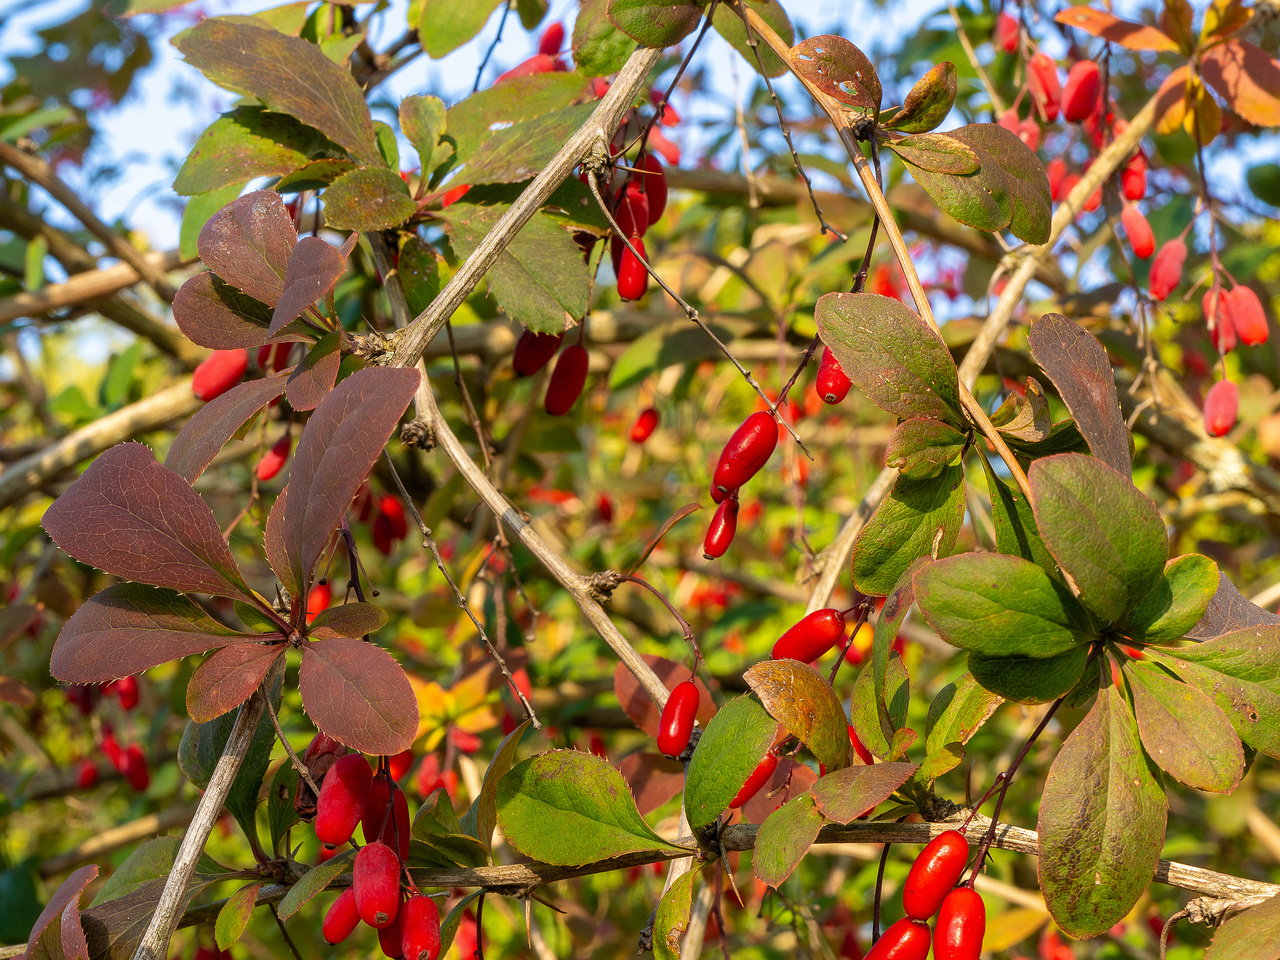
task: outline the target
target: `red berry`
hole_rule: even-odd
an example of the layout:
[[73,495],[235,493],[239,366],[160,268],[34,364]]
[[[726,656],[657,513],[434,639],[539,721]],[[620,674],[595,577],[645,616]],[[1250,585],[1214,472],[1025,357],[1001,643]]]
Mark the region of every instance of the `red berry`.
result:
[[86,758],[80,762],[77,774],[77,782],[80,789],[89,789],[96,785],[99,779],[99,772],[97,766],[93,761]]
[[1083,206],[1083,211],[1090,212],[1097,210],[1100,206],[1102,201],[1102,191],[1100,186],[1087,198]]
[[391,778],[396,781],[400,781],[408,772],[412,765],[414,759],[412,749],[410,748],[388,758]]
[[1202,296],[1202,308],[1206,323],[1209,328],[1210,338],[1217,350],[1224,354],[1231,351],[1235,347],[1237,338],[1229,307],[1230,295],[1215,285]]
[[248,350],[243,348],[228,350],[217,350],[199,364],[194,371],[192,377],[192,386],[195,396],[204,401],[210,401],[228,391],[240,381],[247,369],[248,363]]
[[103,695],[108,696],[115,696],[119,698],[122,709],[128,711],[136,707],[139,701],[139,690],[136,676],[127,676],[110,682],[103,689]]
[[657,128],[650,130],[649,141],[649,146],[659,153],[672,165],[678,165],[681,158],[681,151],[679,146],[665,137]]
[[661,110],[659,119],[662,126],[672,127],[680,124],[680,118],[674,107],[669,103],[663,104],[664,92],[656,88],[650,88],[650,101],[654,107]]
[[539,371],[558,352],[564,334],[555,334],[535,333],[526,329],[518,339],[513,352],[512,363],[514,371],[520,376],[529,376]]
[[327,943],[335,945],[345,940],[352,933],[359,922],[360,918],[356,905],[354,887],[349,887],[343,891],[326,912],[322,926],[322,935]]
[[1151,296],[1158,301],[1164,301],[1179,284],[1181,280],[1183,267],[1188,253],[1185,243],[1178,237],[1162,245],[1156,255],[1150,270],[1148,283]]
[[874,762],[874,757],[867,747],[863,744],[857,735],[852,724],[847,724],[852,749],[864,765],[872,765]]
[[771,414],[766,411],[760,411],[750,415],[731,436],[722,451],[713,476],[713,485],[723,492],[738,489],[761,469],[772,455],[778,441],[778,427]]
[[494,82],[495,85],[514,78],[556,71],[557,60],[554,56],[539,52],[507,71],[498,76]]
[[256,356],[257,364],[264,373],[273,371],[278,372],[284,369],[286,365],[293,346],[292,342],[273,344],[265,344],[259,348]]
[[1145,196],[1147,185],[1147,164],[1145,156],[1140,152],[1134,155],[1127,163],[1121,175],[1122,192],[1125,198],[1132,201],[1140,200]]
[[553,57],[559,54],[565,38],[565,29],[561,21],[550,24],[543,32],[539,42],[539,53]]
[[948,894],[940,908],[933,939],[934,960],[979,960],[986,923],[985,906],[981,898],[971,887],[961,887]]
[[1046,171],[1050,187],[1051,197],[1054,202],[1059,202],[1064,194],[1060,189],[1066,174],[1066,163],[1061,157],[1055,157],[1046,166]]
[[385,927],[378,930],[379,945],[384,955],[392,960],[403,960],[403,909],[404,903],[403,894],[399,898],[395,919]]
[[643,443],[652,435],[659,421],[659,414],[652,406],[641,411],[630,431],[630,438],[632,442]]
[[841,403],[851,388],[851,381],[844,372],[838,360],[828,347],[825,347],[816,378],[816,389],[824,403],[832,405]]
[[657,739],[657,746],[660,752],[668,756],[677,757],[684,751],[689,742],[700,700],[699,690],[692,679],[687,679],[676,686],[671,692],[661,714]]
[[903,889],[903,907],[908,917],[920,920],[930,919],[961,876],[969,855],[968,844],[963,835],[955,830],[949,830],[930,841],[913,863]]
[[1028,62],[1028,80],[1032,94],[1047,120],[1052,121],[1058,117],[1061,97],[1061,89],[1056,63],[1044,53],[1037,53]]
[[[617,277],[617,286],[619,297],[624,301],[633,301],[639,299],[647,292],[649,275],[645,266],[636,255],[637,253],[647,261],[648,256],[640,235],[631,235],[630,240],[630,247],[623,246]],[[631,247],[637,252],[633,254]]]
[[816,660],[830,650],[844,637],[845,619],[841,612],[833,608],[823,608],[808,614],[784,633],[775,644],[772,651],[772,659],[794,659],[806,663]]
[[1211,387],[1206,397],[1204,407],[1204,418],[1206,431],[1212,436],[1219,437],[1229,432],[1236,422],[1239,396],[1238,387],[1230,380],[1220,380]]
[[337,759],[324,778],[318,798],[315,825],[316,837],[323,843],[330,845],[346,843],[351,837],[366,807],[372,784],[372,771],[362,754],[348,754]]
[[360,918],[367,924],[379,929],[389,926],[398,915],[400,892],[399,880],[400,860],[390,847],[378,840],[364,845],[356,855],[353,870],[353,885],[356,903]]
[[1226,296],[1226,310],[1241,341],[1250,346],[1266,342],[1268,335],[1268,325],[1262,303],[1255,292],[1249,286],[1237,285]]
[[1038,149],[1040,141],[1040,128],[1038,123],[1034,119],[1028,118],[1020,121],[1015,132],[1019,137],[1033,152]]
[[405,960],[437,960],[441,947],[440,917],[438,907],[433,899],[423,896],[414,896],[407,901],[404,907],[402,923],[402,949]]
[[411,823],[409,819],[407,800],[402,790],[382,778],[375,778],[372,783],[362,818],[362,826],[366,841],[380,841],[398,852],[400,859],[408,860]]
[[739,505],[736,497],[730,497],[721,502],[710,521],[704,540],[704,558],[709,559],[716,559],[724,555],[736,534],[737,518]]
[[119,744],[111,730],[107,729],[103,733],[100,743],[101,749],[118,772],[123,774],[125,770],[125,752]]
[[392,534],[391,520],[380,512],[374,519],[371,528],[372,539],[376,548],[383,556],[389,556],[394,547],[395,540]]
[[608,524],[612,522],[614,517],[614,508],[611,500],[607,494],[601,493],[598,498],[596,507],[597,515],[601,522]]
[[867,953],[864,960],[926,960],[929,950],[931,936],[928,924],[908,917],[904,917],[888,928]]
[[1011,107],[1000,115],[997,121],[999,125],[1015,135],[1018,133],[1020,120],[1016,108]]
[[379,504],[380,513],[387,518],[390,524],[390,531],[393,538],[397,540],[405,539],[408,532],[407,520],[403,504],[398,497],[391,494],[385,494]]
[[285,433],[267,452],[259,461],[256,468],[256,473],[259,481],[267,481],[272,479],[279,473],[289,456],[291,448],[291,434]]
[[1056,200],[1065,201],[1075,188],[1081,179],[1080,175],[1075,173],[1068,173],[1062,177],[1058,190],[1054,195]]
[[1018,49],[1019,33],[1019,24],[1015,18],[1005,13],[1000,13],[996,20],[994,32],[994,41],[996,46],[1008,53],[1013,53]]
[[1062,94],[1062,111],[1064,119],[1070,122],[1079,122],[1094,114],[1098,109],[1101,86],[1101,77],[1098,65],[1093,59],[1076,62],[1070,69]]
[[644,235],[650,224],[648,196],[642,189],[639,181],[634,179],[628,182],[618,205],[615,217],[623,233],[627,236]]
[[136,744],[131,744],[125,753],[123,774],[135,790],[141,792],[146,790],[150,782],[150,776],[146,759],[140,747]]
[[663,166],[659,160],[651,154],[646,154],[637,165],[647,172],[642,175],[643,187],[648,200],[649,225],[656,224],[665,210],[668,192],[667,183]]
[[1134,204],[1125,204],[1121,216],[1121,221],[1130,245],[1135,256],[1142,259],[1150,258],[1155,249],[1155,237],[1147,220],[1140,210]]
[[589,358],[587,350],[580,344],[573,344],[563,350],[551,375],[544,402],[544,407],[547,413],[553,416],[560,416],[566,413],[576,404],[583,390],[588,370]]
[[309,591],[307,601],[306,621],[309,625],[321,612],[330,606],[332,591],[328,580],[318,583]]
[[753,798],[763,787],[773,775],[778,765],[778,756],[771,752],[761,761],[749,776],[729,805],[729,809],[738,809]]

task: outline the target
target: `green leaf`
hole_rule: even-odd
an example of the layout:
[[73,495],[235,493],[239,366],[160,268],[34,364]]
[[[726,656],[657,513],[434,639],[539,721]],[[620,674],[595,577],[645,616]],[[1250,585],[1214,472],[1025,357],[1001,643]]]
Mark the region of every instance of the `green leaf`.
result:
[[398,271],[410,310],[416,316],[428,307],[441,288],[441,266],[443,258],[433,245],[428,244],[415,234],[405,234],[401,243]]
[[407,185],[398,174],[383,166],[372,166],[357,169],[338,177],[324,193],[326,225],[336,229],[363,231],[386,229],[402,224],[416,213],[417,205],[411,196]]
[[[754,70],[771,78],[780,76],[788,71],[788,65],[758,36],[754,37],[757,44],[754,50],[749,40],[747,30],[740,16],[726,5],[719,4],[713,13],[713,25],[717,32],[737,50]],[[747,0],[755,12],[790,46],[794,41],[794,29],[779,0]]]
[[1196,554],[1187,554],[1168,561],[1160,578],[1150,592],[1127,615],[1124,630],[1126,636],[1146,642],[1172,641],[1182,638],[1201,620],[1218,587],[1218,566],[1209,558]]
[[281,194],[296,193],[306,190],[317,190],[325,188],[345,174],[359,168],[351,160],[335,159],[322,159],[307,164],[281,178],[275,185],[274,189]]
[[693,885],[699,873],[695,868],[683,873],[661,897],[654,916],[652,947],[655,960],[679,960],[681,939],[688,926],[691,910]]
[[992,715],[1003,699],[980,686],[971,674],[964,674],[956,681],[946,685],[935,695],[930,704],[925,725],[925,746],[927,754],[933,754],[952,743],[965,744]]
[[818,810],[824,818],[838,823],[847,824],[869,812],[892,795],[917,769],[913,763],[881,763],[870,765],[853,765],[821,777],[810,789]]
[[828,293],[819,298],[814,314],[821,338],[839,361],[844,372],[876,405],[898,417],[931,417],[964,428],[955,362],[940,335],[898,300],[876,294],[856,293]]
[[943,638],[954,645],[986,657],[1051,657],[1088,643],[1092,638],[1084,611],[1068,590],[1037,566],[1024,559],[997,554],[964,554],[928,565],[915,574],[916,601],[928,622]]
[[903,106],[885,125],[888,129],[909,133],[922,133],[932,130],[942,123],[950,111],[956,98],[958,87],[957,71],[953,63],[945,61],[931,68],[909,91]]
[[326,889],[331,881],[344,872],[354,859],[356,851],[352,849],[338,854],[321,864],[309,870],[293,885],[277,907],[281,920],[287,920],[297,913],[301,908]]
[[1272,163],[1264,163],[1250,168],[1247,172],[1246,179],[1250,189],[1258,199],[1272,206],[1280,207],[1280,164]]
[[436,834],[445,835],[462,833],[463,829],[453,807],[452,800],[444,789],[436,789],[421,805],[414,816],[411,832],[413,838],[426,841],[428,837]]
[[223,907],[219,912],[215,924],[215,940],[220,950],[226,950],[240,939],[247,925],[256,904],[256,896],[263,883],[259,882],[246,885],[228,897]]
[[1015,134],[996,124],[968,124],[946,134],[971,147],[976,153],[983,172],[992,167],[1003,173],[1011,205],[1010,231],[1018,238],[1033,244],[1043,244],[1049,239],[1052,215],[1050,189],[1045,168],[1034,152]]
[[816,669],[796,659],[761,661],[746,671],[743,678],[760,699],[766,710],[804,744],[828,770],[842,769],[850,763],[850,743],[845,715],[839,699],[831,685]]
[[521,740],[531,721],[527,720],[522,723],[504,739],[495,752],[488,768],[485,773],[481,791],[477,801],[476,823],[477,827],[477,837],[487,850],[490,848],[494,829],[497,823],[497,810],[496,801],[498,785],[514,763],[516,752]]
[[197,242],[201,229],[216,212],[237,198],[243,188],[245,181],[239,181],[206,193],[199,193],[189,199],[184,209],[180,229],[179,245],[180,255],[185,259],[194,259],[198,257]]
[[1208,696],[1193,686],[1173,678],[1157,664],[1135,661],[1124,664],[1123,673],[1128,680],[1140,736],[1148,755],[1167,773],[1188,786],[1216,793],[1229,793],[1238,785],[1243,772],[1243,754],[1240,741],[1223,712]]
[[423,48],[432,59],[439,59],[476,37],[494,11],[500,4],[502,0],[421,0],[420,19],[410,25],[418,28]]
[[937,477],[924,480],[912,480],[904,476],[898,478],[892,490],[858,534],[853,548],[852,567],[854,586],[864,593],[877,596],[887,594],[913,562],[924,556],[946,557],[954,546],[965,512],[964,477],[962,465],[945,468]]
[[294,800],[300,778],[292,763],[286,759],[277,767],[270,784],[267,802],[268,823],[271,837],[273,853],[278,856],[289,851],[281,846],[290,828],[301,821],[294,806]]
[[823,824],[823,816],[818,811],[813,798],[808,792],[788,801],[767,817],[757,833],[752,862],[755,875],[769,886],[778,887],[794,870],[815,840]]
[[530,31],[537,27],[545,17],[549,9],[549,0],[516,0],[516,8],[523,28]]
[[884,600],[873,634],[871,665],[874,683],[874,702],[880,714],[880,726],[885,737],[889,738],[905,721],[905,705],[897,710],[891,704],[893,694],[886,695],[888,671],[898,633],[915,602],[914,589],[914,572],[930,561],[922,557],[907,568]]
[[[90,905],[92,907],[127,896],[149,882],[167,878],[170,873],[181,842],[181,838],[164,836],[145,841],[131,852],[128,858],[108,877]],[[232,872],[219,864],[207,855],[202,855],[197,863],[196,876],[201,883],[207,883],[227,876]]]
[[452,908],[441,923],[440,936],[440,945],[437,956],[445,956],[451,947],[466,912],[477,898],[484,894],[485,890],[481,889],[466,895]]
[[1043,541],[1070,582],[1074,584],[1082,601],[1105,622],[1121,623],[1126,613],[1149,593],[1161,576],[1168,558],[1168,542],[1163,519],[1155,505],[1136,489],[1128,479],[1098,459],[1077,454],[1062,454],[1035,461],[1028,472],[1032,506]]
[[518,122],[493,133],[466,162],[459,176],[463,182],[477,184],[522,182],[536,176],[565,144],[588,120],[597,105],[593,102],[566,107]]
[[893,655],[887,662],[884,679],[884,710],[878,708],[872,670],[864,668],[859,673],[850,698],[850,718],[856,734],[867,749],[875,756],[882,759],[887,758],[893,751],[892,739],[905,722],[909,700],[909,680],[900,656]]
[[589,79],[575,72],[559,73],[555,72],[516,78],[471,95],[449,109],[445,117],[447,138],[453,138],[458,162],[465,162],[496,130],[511,124],[536,117],[568,106],[586,95],[589,89]]
[[1211,942],[1204,955],[1204,960],[1275,960],[1280,957],[1280,896],[1275,896],[1254,907],[1227,919],[1216,931]]
[[1021,490],[1006,483],[994,472],[987,457],[980,455],[992,505],[992,520],[996,535],[996,548],[999,553],[1020,557],[1036,564],[1052,576],[1057,576],[1057,565],[1045,546],[1036,525],[1034,514],[1026,497]]
[[926,191],[942,211],[962,223],[980,230],[991,232],[1001,231],[1009,226],[1013,212],[1008,179],[1000,169],[993,164],[982,164],[976,173],[961,176],[933,173],[902,158],[905,167],[920,187]]
[[419,156],[421,174],[427,178],[433,170],[448,158],[448,154],[437,155],[435,151],[446,128],[446,117],[444,104],[439,98],[432,96],[410,96],[401,101],[399,109],[399,118],[401,129]]
[[1023,656],[989,657],[972,652],[968,659],[968,667],[975,680],[985,689],[1010,701],[1027,704],[1037,704],[1049,702],[1069,692],[1079,682],[1088,659],[1089,647],[1083,645],[1053,657],[1037,658]]
[[[582,317],[586,310],[591,277],[572,236],[544,214],[536,214],[501,254],[487,273],[491,293],[508,315],[536,333],[559,333],[565,329],[567,313],[576,319]],[[451,242],[459,258],[468,257],[508,209],[506,204],[480,205],[458,202],[439,214],[449,225]]]
[[349,71],[330,60],[314,43],[230,18],[216,17],[204,20],[174,37],[172,42],[191,64],[220,86],[256,98],[274,112],[286,114],[324,133],[329,139],[345,148],[358,162],[381,163],[369,109],[363,93]]
[[573,60],[578,73],[588,77],[604,77],[615,73],[620,69],[636,46],[634,40],[616,28],[607,16],[608,0],[582,0],[574,25],[572,39]]
[[676,44],[696,28],[702,17],[703,5],[697,0],[608,0],[607,15],[609,20],[626,35],[646,47],[667,47]]
[[939,420],[924,418],[910,418],[898,424],[891,435],[885,453],[886,466],[897,468],[904,477],[913,480],[921,480],[933,478],[959,457],[966,443],[965,435]]
[[173,185],[176,193],[187,196],[205,193],[258,177],[286,175],[314,160],[324,157],[342,157],[342,149],[314,128],[306,125],[286,114],[271,112],[259,106],[242,106],[223,114],[203,132],[184,162]]
[[708,724],[694,752],[687,769],[684,796],[685,812],[691,828],[696,832],[723,812],[773,745],[778,725],[753,698],[743,696],[730,701],[721,708]]
[[627,784],[619,772],[606,761],[593,755],[571,751],[553,751],[519,763],[502,778],[497,789],[497,819],[509,844],[519,852],[543,863],[577,866],[632,852],[675,848],[652,831],[639,814]]
[[1067,739],[1050,768],[1039,807],[1039,876],[1047,907],[1058,925],[1073,938],[1085,939],[1099,935],[1124,918],[1150,884],[1161,853],[1168,810],[1163,786],[1142,750],[1134,718],[1120,693],[1112,686],[1100,692],[1093,708]]
[[886,140],[883,145],[904,160],[930,173],[956,175],[967,175],[976,173],[979,169],[978,157],[973,150],[958,140],[946,134],[931,134],[926,133],[895,140]]

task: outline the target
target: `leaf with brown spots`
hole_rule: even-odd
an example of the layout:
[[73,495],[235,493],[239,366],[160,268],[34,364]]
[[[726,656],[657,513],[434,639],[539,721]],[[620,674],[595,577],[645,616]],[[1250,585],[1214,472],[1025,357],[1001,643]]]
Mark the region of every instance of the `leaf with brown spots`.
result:
[[830,683],[811,667],[794,659],[760,662],[744,673],[744,678],[769,713],[807,746],[830,773],[849,765],[850,744],[844,711]]

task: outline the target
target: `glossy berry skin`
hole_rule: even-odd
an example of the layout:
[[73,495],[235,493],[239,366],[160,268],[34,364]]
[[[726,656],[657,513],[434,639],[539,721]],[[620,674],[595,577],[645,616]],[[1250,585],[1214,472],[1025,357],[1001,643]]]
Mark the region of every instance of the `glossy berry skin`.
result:
[[968,844],[963,835],[956,830],[949,830],[930,841],[915,860],[903,888],[903,906],[907,917],[923,921],[932,917],[961,876],[969,855]]
[[905,917],[889,927],[865,955],[864,960],[926,960],[929,952],[931,934],[927,924],[909,917]]
[[993,38],[995,45],[1007,53],[1013,53],[1018,49],[1019,31],[1019,24],[1015,18],[1006,13],[1000,13],[996,20]]
[[778,756],[771,752],[755,768],[729,805],[729,809],[738,809],[753,798],[773,776],[778,764]]
[[543,53],[537,53],[509,70],[499,75],[494,82],[494,86],[511,79],[556,71],[558,62],[556,57]]
[[402,951],[406,960],[437,960],[440,953],[441,943],[439,910],[434,900],[424,896],[413,896],[405,903],[401,922],[402,932]]
[[867,747],[862,743],[855,730],[852,724],[847,724],[848,732],[851,744],[855,754],[864,765],[872,765],[874,762],[874,757]]
[[1062,94],[1062,112],[1064,119],[1070,122],[1080,122],[1093,115],[1097,110],[1101,85],[1101,77],[1098,65],[1094,60],[1084,60],[1076,63],[1070,68]]
[[667,204],[668,190],[663,164],[651,154],[646,154],[639,163],[639,167],[647,172],[643,176],[644,190],[648,199],[648,212],[650,225],[656,224],[661,217]]
[[540,38],[538,53],[554,57],[560,52],[565,38],[565,29],[562,23],[556,22],[548,26],[543,32]]
[[353,887],[349,887],[343,891],[326,912],[322,925],[322,934],[326,942],[333,945],[343,942],[354,931],[360,920],[355,900],[355,891]]
[[981,898],[971,887],[961,887],[948,894],[940,907],[933,940],[934,960],[979,960],[986,924],[985,906]]
[[323,611],[329,607],[332,597],[332,587],[326,580],[315,585],[308,593],[306,617],[308,625]]
[[[618,269],[618,295],[624,301],[633,301],[639,299],[647,292],[649,275],[644,265],[629,248],[624,245]],[[647,261],[647,252],[639,235],[631,235],[630,240],[631,247]]]
[[721,502],[713,516],[704,539],[704,558],[709,559],[716,559],[724,555],[736,534],[737,518],[739,505],[737,498],[731,497]]
[[387,845],[378,840],[364,845],[356,855],[353,870],[353,884],[356,904],[360,918],[367,924],[380,930],[388,926],[397,918],[400,899],[399,877],[400,861],[395,852]]
[[133,710],[139,703],[139,690],[137,678],[131,675],[119,679],[113,682],[111,691],[118,697],[121,708],[126,711]]
[[1262,304],[1256,293],[1249,287],[1239,284],[1226,295],[1226,309],[1236,333],[1242,342],[1251,346],[1266,342],[1268,335],[1268,324]]
[[1056,63],[1044,53],[1037,53],[1028,62],[1028,79],[1031,90],[1037,102],[1041,107],[1047,120],[1052,121],[1058,117],[1061,98],[1061,90]]
[[385,779],[375,778],[372,783],[362,819],[362,828],[367,841],[378,840],[399,852],[400,859],[407,859],[409,854],[410,822],[406,796],[398,786],[394,787]]
[[809,614],[786,631],[776,642],[772,651],[772,659],[794,659],[806,663],[816,660],[830,650],[844,637],[845,619],[841,612],[833,608],[823,608]]
[[1229,380],[1220,380],[1211,387],[1206,396],[1204,407],[1204,418],[1205,428],[1210,436],[1220,437],[1229,432],[1236,422],[1238,408],[1239,394],[1237,386]]
[[1121,216],[1121,221],[1134,256],[1143,259],[1149,258],[1155,251],[1155,237],[1147,220],[1140,210],[1134,204],[1125,204]]
[[1162,245],[1156,255],[1151,267],[1148,283],[1151,296],[1158,301],[1164,301],[1181,282],[1183,266],[1188,253],[1186,245],[1181,239],[1175,238]]
[[1206,324],[1210,329],[1210,338],[1217,350],[1224,354],[1231,351],[1236,346],[1237,338],[1229,307],[1229,294],[1218,287],[1213,287],[1202,296],[1202,308]]
[[192,386],[195,396],[204,401],[210,401],[228,391],[240,381],[247,369],[248,363],[248,350],[243,348],[228,350],[216,350],[196,367],[192,376]]
[[829,348],[825,348],[816,378],[816,389],[823,402],[830,405],[839,404],[845,399],[852,385],[850,380],[843,370],[838,360]]
[[384,494],[379,503],[380,514],[387,518],[390,523],[390,531],[393,538],[399,540],[406,538],[408,533],[407,521],[404,506],[400,499],[392,494]]
[[1147,187],[1147,164],[1145,156],[1140,152],[1130,159],[1122,172],[1121,178],[1122,192],[1126,200],[1133,201],[1141,200],[1145,195]]
[[615,218],[626,236],[643,236],[650,225],[648,196],[643,192],[639,180],[632,180],[626,185],[616,211]]
[[99,772],[96,765],[92,760],[85,759],[80,762],[77,774],[77,783],[80,789],[89,789],[96,785],[99,779]]
[[659,421],[659,415],[655,408],[649,407],[642,411],[638,416],[630,431],[630,440],[635,443],[643,443],[652,435]]
[[515,372],[520,376],[529,376],[541,370],[560,348],[563,334],[552,334],[534,333],[526,329],[518,339],[513,352],[512,365]]
[[286,433],[265,453],[256,466],[256,473],[259,481],[267,481],[273,479],[280,471],[288,459],[291,449],[291,435]]
[[549,415],[560,416],[568,412],[576,403],[582,393],[588,370],[589,358],[586,349],[579,344],[572,344],[561,353],[551,376],[544,402],[544,408]]
[[722,451],[711,482],[723,492],[738,489],[759,471],[769,459],[777,445],[778,437],[778,427],[773,417],[767,411],[759,411],[749,416],[732,435]]
[[366,807],[372,783],[372,774],[368,763],[362,754],[348,754],[337,759],[325,776],[317,801],[315,828],[317,837],[323,844],[336,845],[348,842]]
[[689,742],[700,700],[700,694],[693,680],[689,679],[677,685],[671,692],[661,714],[657,739],[657,745],[660,752],[667,756],[678,757],[685,749]]

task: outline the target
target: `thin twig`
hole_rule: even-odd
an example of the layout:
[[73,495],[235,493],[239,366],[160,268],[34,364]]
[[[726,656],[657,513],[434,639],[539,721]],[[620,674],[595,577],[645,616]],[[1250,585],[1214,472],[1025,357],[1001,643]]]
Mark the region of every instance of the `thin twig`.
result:
[[271,904],[270,910],[284,940],[295,960],[303,960],[302,956],[288,933],[284,923],[279,915],[275,904]]
[[293,766],[304,781],[318,798],[320,786],[314,781],[309,772],[290,744],[282,728],[275,710],[268,697],[265,708],[271,721],[280,742],[283,746]]
[[976,52],[963,26],[959,13],[952,0],[948,0],[948,8],[956,28],[958,38],[972,67],[978,76],[991,102],[993,112],[997,117],[1005,112],[1005,105],[997,89],[990,79],[984,67],[977,58]]
[[513,6],[513,2],[507,2],[504,6],[503,14],[500,19],[498,29],[494,39],[490,45],[477,69],[472,93],[478,92],[483,73],[502,38],[504,28]]

